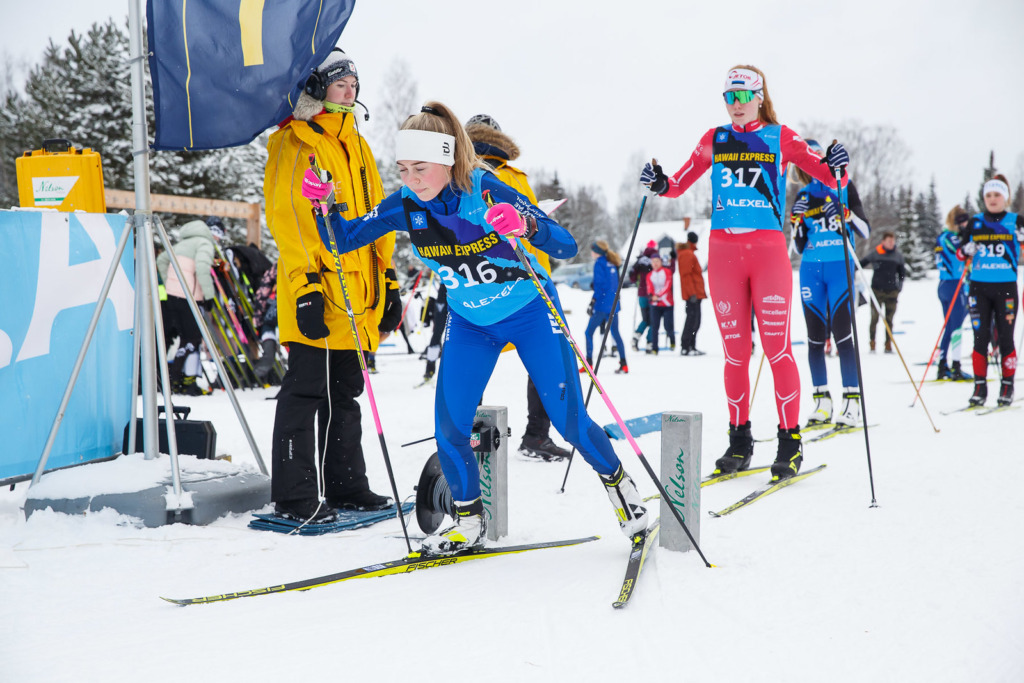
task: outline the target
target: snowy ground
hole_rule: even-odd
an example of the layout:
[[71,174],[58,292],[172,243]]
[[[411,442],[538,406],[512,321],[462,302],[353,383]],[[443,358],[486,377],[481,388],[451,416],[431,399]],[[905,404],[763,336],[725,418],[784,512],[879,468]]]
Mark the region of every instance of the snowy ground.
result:
[[[925,384],[924,397],[938,433],[920,406],[911,409],[912,389],[898,355],[863,355],[868,414],[879,426],[870,430],[877,508],[872,508],[863,436],[844,436],[806,448],[805,468],[826,462],[828,470],[731,516],[701,521],[701,547],[716,569],[706,569],[695,553],[656,551],[627,610],[613,610],[628,550],[595,475],[580,461],[573,465],[565,494],[558,494],[565,465],[510,460],[510,544],[600,534],[595,543],[380,579],[353,581],[309,591],[183,608],[159,600],[158,596],[189,597],[282,583],[399,557],[406,552],[397,521],[329,537],[291,537],[246,529],[247,515],[232,516],[205,527],[175,525],[146,530],[108,511],[79,518],[45,512],[23,519],[26,483],[0,493],[0,679],[7,681],[136,681],[428,680],[640,681],[1024,681],[1024,587],[1021,410],[991,415],[939,415],[964,404],[972,388],[966,384]],[[629,356],[630,375],[601,374],[610,395],[625,418],[663,410],[698,410],[704,412],[704,472],[727,445],[721,350],[709,303],[705,303],[700,358]],[[433,446],[398,447],[432,432],[432,393],[412,388],[424,366],[415,356],[381,354],[373,381],[400,490],[409,495]],[[920,377],[941,323],[934,280],[908,283],[897,314],[897,340],[916,379]],[[525,424],[525,375],[514,354],[504,354],[485,395],[485,404],[508,405],[515,447]],[[219,446],[242,465],[255,465],[225,394],[189,400],[199,418],[215,421]],[[240,400],[269,466],[275,390],[240,392]],[[752,419],[755,437],[771,436],[777,423],[767,368],[756,395]],[[373,485],[378,492],[388,492],[385,470],[364,399],[365,452]],[[721,509],[757,483],[751,477],[704,489],[703,509]],[[571,326],[581,343],[588,293],[564,291]],[[614,442],[644,495],[655,492],[627,443]],[[811,406],[805,344],[794,347],[804,380],[803,415]],[[638,440],[653,464],[659,453],[659,434]],[[767,464],[774,456],[773,442],[756,446],[755,462]],[[612,419],[595,393],[591,410],[602,425]],[[625,291],[623,318],[632,319],[636,289]],[[839,392],[838,359],[828,360],[833,396]],[[793,339],[804,340],[802,315],[796,313]],[[860,331],[865,341],[867,308],[863,307]]]

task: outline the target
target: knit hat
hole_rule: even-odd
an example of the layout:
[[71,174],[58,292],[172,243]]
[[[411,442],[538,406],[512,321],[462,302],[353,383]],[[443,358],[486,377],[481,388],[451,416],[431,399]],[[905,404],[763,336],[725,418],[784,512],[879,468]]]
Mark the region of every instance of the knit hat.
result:
[[607,250],[601,247],[597,242],[593,242],[591,248],[593,252],[604,255]]
[[466,127],[474,125],[483,125],[491,128],[497,131],[501,131],[501,128],[495,119],[486,114],[478,114],[471,117],[466,123]]
[[687,235],[687,242],[695,244],[698,242],[698,237],[697,233],[690,231]]
[[653,239],[648,242],[647,247],[647,248],[652,249],[657,249],[657,243]]
[[332,83],[350,75],[358,78],[357,70],[351,58],[339,48],[335,48],[315,71],[320,75],[325,88]]

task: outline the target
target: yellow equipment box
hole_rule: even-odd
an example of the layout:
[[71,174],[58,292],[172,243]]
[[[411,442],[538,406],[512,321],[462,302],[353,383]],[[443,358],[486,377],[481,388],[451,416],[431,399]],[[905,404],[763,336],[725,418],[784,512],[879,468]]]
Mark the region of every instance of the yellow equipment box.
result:
[[53,208],[63,212],[79,210],[102,213],[106,212],[102,166],[99,153],[88,148],[77,150],[65,139],[44,140],[42,149],[25,152],[23,156],[16,159],[16,167],[20,207]]

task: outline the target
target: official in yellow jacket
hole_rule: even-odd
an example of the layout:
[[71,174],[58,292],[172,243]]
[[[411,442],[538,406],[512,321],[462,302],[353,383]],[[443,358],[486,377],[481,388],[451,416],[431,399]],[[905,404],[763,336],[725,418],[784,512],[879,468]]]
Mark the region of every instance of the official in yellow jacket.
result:
[[[520,151],[516,143],[505,133],[491,115],[481,114],[472,117],[467,121],[465,129],[473,143],[477,155],[488,165],[498,178],[528,198],[534,205],[538,200],[528,182],[527,174],[509,163],[519,157]],[[569,451],[556,445],[550,437],[551,422],[544,408],[534,383],[528,379],[527,395],[528,401],[528,420],[526,430],[519,448],[521,454],[547,461],[560,460],[569,457]],[[550,273],[551,269],[549,256],[524,240],[520,243],[528,251],[536,256],[541,266]],[[509,344],[505,350],[513,348]]]
[[[326,522],[335,519],[335,509],[384,509],[392,501],[369,490],[361,444],[361,414],[356,398],[364,389],[356,342],[348,317],[333,254],[321,242],[308,200],[301,196],[302,179],[313,155],[319,168],[331,173],[337,206],[348,220],[366,214],[385,196],[371,149],[358,131],[355,105],[360,83],[354,62],[337,47],[309,78],[291,117],[269,139],[264,188],[267,221],[280,253],[277,282],[279,335],[289,349],[289,363],[278,398],[273,438],[272,498],[278,514],[301,521]],[[374,352],[379,340],[378,327],[385,309],[387,289],[385,275],[394,251],[393,233],[371,244],[339,257],[362,344],[361,351]]]

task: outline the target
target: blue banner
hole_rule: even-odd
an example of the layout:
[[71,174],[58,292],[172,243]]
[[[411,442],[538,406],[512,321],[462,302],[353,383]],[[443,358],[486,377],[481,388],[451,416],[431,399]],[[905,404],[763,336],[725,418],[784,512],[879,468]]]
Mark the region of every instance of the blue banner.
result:
[[[13,211],[0,211],[0,261],[5,267],[0,282],[0,410],[0,481],[31,475],[38,464],[126,222],[126,216],[77,212],[73,213]],[[47,470],[107,457],[120,452],[130,411],[134,310],[134,261],[131,239],[121,259],[47,465]]]
[[203,150],[247,144],[259,134],[290,116],[297,98],[313,68],[323,62],[338,41],[355,5],[353,0],[147,0],[147,30],[156,119],[155,149]]

